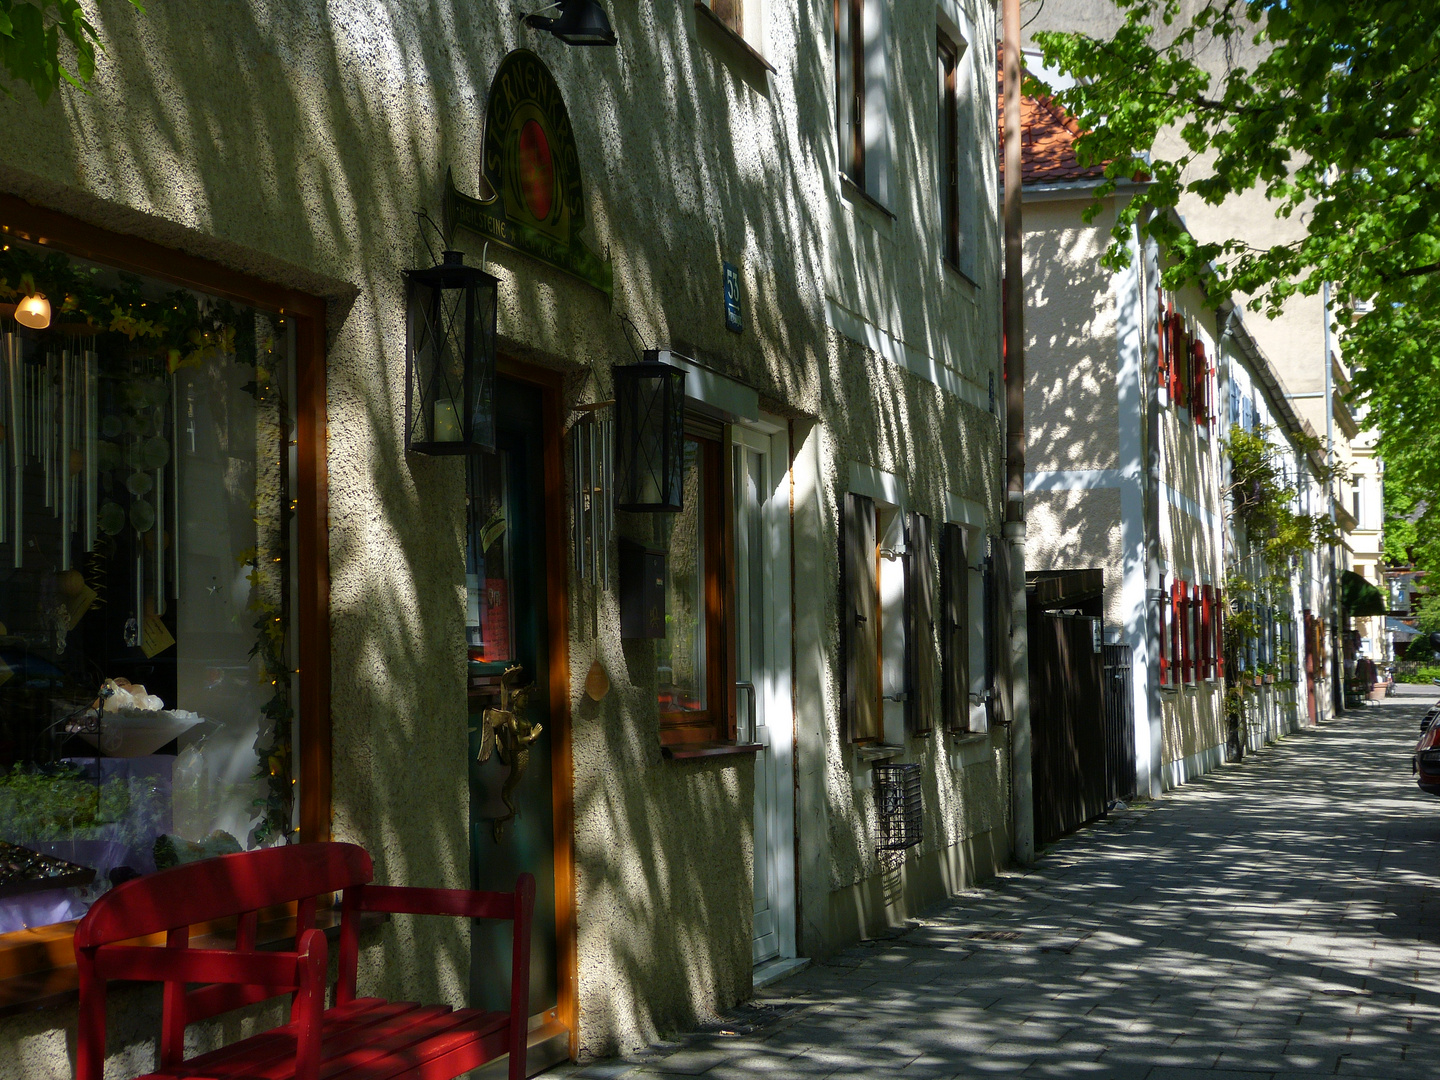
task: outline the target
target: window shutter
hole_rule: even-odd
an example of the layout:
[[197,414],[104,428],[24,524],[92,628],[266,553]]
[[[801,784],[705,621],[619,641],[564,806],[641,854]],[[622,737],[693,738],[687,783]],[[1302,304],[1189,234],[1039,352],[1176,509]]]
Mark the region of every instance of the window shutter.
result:
[[1185,684],[1194,683],[1194,644],[1192,638],[1191,625],[1192,602],[1190,597],[1191,587],[1187,582],[1177,582],[1179,600],[1177,615],[1180,626],[1181,681]]
[[1198,667],[1196,681],[1208,679],[1213,675],[1211,643],[1212,639],[1212,587],[1208,584],[1200,587],[1200,599],[1198,641]]
[[843,515],[842,643],[844,648],[845,708],[849,739],[856,740],[876,738],[880,733],[879,688],[878,613],[876,519],[873,501],[866,497],[846,492]]
[[935,726],[937,683],[935,639],[936,619],[936,585],[930,517],[912,512],[907,518],[905,573],[907,624],[906,644],[908,690],[906,704],[910,732],[917,735],[928,733]]
[[965,731],[969,729],[969,568],[968,535],[959,524],[947,523],[943,528],[941,549],[942,567],[942,597],[943,711],[945,728],[950,731]]
[[891,152],[889,132],[887,23],[889,4],[871,0],[865,0],[862,6],[863,36],[863,83],[861,87],[863,106],[862,132],[864,180],[863,185],[866,193],[888,208],[893,202],[891,178]]
[[1193,416],[1197,425],[1207,425],[1209,418],[1208,383],[1208,366],[1203,342],[1195,341],[1192,350],[1191,373],[1193,387],[1191,395]]
[[996,723],[1009,723],[1012,715],[1010,689],[1011,663],[1011,596],[1010,592],[1011,564],[1009,546],[1003,540],[993,539],[988,563],[986,607],[987,625],[986,639],[988,704],[990,719]]
[[1216,670],[1216,676],[1222,680],[1225,676],[1225,664],[1223,622],[1225,605],[1223,592],[1216,590],[1213,614]]

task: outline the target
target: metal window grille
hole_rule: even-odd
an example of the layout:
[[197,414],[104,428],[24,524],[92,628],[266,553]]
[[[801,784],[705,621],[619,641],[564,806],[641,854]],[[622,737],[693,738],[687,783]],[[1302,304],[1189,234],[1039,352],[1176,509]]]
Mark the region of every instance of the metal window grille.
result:
[[918,845],[923,837],[923,811],[920,769],[919,763],[887,763],[874,765],[875,788],[881,837],[880,850],[898,851]]

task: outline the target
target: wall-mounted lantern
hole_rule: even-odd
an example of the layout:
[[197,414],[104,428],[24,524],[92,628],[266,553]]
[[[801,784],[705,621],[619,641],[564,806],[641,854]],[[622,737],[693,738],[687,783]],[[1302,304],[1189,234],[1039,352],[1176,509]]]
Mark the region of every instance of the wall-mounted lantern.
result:
[[478,268],[465,266],[461,252],[446,250],[443,263],[427,269],[407,271],[406,450],[433,455],[461,454],[495,450],[494,394],[498,280]]
[[543,10],[549,11],[558,8],[560,13],[557,17],[547,17],[537,12],[520,16],[527,27],[548,31],[567,44],[579,46],[616,46],[617,39],[605,12],[597,0],[559,0]]
[[677,512],[683,509],[684,397],[685,371],[660,361],[658,351],[646,350],[640,364],[613,367],[616,429],[614,483],[617,509],[638,512]]

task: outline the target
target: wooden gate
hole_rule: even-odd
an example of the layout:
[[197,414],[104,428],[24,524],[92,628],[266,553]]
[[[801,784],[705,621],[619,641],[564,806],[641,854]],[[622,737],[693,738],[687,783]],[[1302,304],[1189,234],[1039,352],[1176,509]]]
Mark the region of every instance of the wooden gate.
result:
[[1031,607],[1028,618],[1029,633],[1033,792],[1036,843],[1048,843],[1102,815],[1106,806],[1107,782],[1104,655],[1099,643],[1100,621],[1093,617],[1056,614]]
[[1131,662],[1131,647],[1125,644],[1110,643],[1103,646],[1105,695],[1105,741],[1107,761],[1106,780],[1106,806],[1112,801],[1133,799],[1136,793],[1135,740]]

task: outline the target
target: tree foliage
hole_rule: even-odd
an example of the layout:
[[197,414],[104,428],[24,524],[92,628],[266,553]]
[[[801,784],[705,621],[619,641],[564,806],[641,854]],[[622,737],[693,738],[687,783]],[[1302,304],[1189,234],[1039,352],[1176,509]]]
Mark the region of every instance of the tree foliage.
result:
[[[97,49],[103,51],[96,29],[87,18],[78,0],[0,0],[0,63],[11,80],[27,84],[43,104],[63,82],[83,90],[94,74]],[[144,11],[140,0],[127,0],[137,10]],[[14,91],[0,83],[0,89],[13,99]]]
[[[1326,281],[1334,283],[1337,319],[1360,399],[1372,406],[1386,463],[1416,428],[1440,422],[1440,65],[1440,0],[1202,0],[1188,22],[1180,22],[1181,0],[1114,0],[1125,21],[1109,41],[1074,33],[1037,33],[1047,63],[1077,77],[1079,83],[1055,96],[1088,133],[1076,143],[1083,162],[1109,162],[1090,215],[1121,181],[1144,173],[1151,182],[1120,211],[1107,261],[1113,268],[1129,260],[1124,243],[1133,225],[1160,241],[1174,258],[1165,273],[1168,286],[1198,280],[1215,294],[1250,294],[1272,316],[1291,295],[1315,295]],[[1173,212],[1187,196],[1215,205],[1250,190],[1268,195],[1278,216],[1304,223],[1296,239],[1264,247],[1244,235],[1203,243],[1182,230]],[[1201,61],[1202,49],[1255,57],[1251,66],[1233,62],[1213,78]],[[1416,480],[1440,492],[1440,455],[1414,460]],[[1178,131],[1180,152],[1169,157],[1154,152],[1164,131]],[[1373,306],[1363,315],[1347,305],[1353,299]]]

